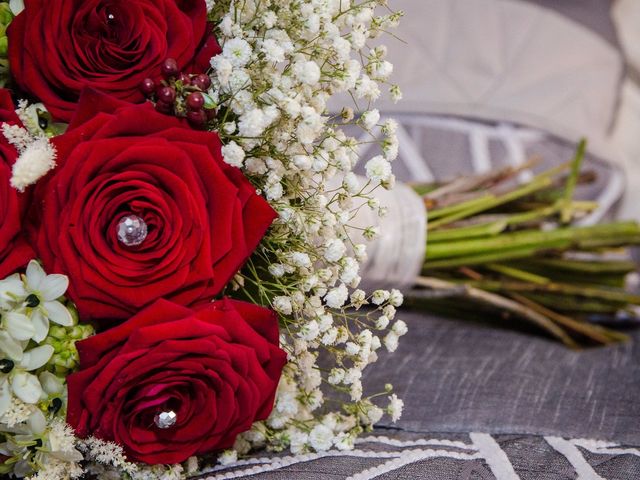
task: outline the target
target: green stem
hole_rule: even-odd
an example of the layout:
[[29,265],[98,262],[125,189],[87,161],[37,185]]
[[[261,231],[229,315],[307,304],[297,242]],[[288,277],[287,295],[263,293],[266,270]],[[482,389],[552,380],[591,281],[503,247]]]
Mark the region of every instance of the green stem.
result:
[[560,244],[562,248],[567,248],[574,244],[591,244],[600,246],[611,245],[620,245],[620,237],[640,236],[640,226],[633,222],[621,222],[612,224],[583,227],[570,227],[547,231],[529,230],[512,233],[493,238],[483,239],[474,239],[443,244],[427,244],[426,258],[430,261],[443,258],[458,257],[508,249],[525,248],[529,247],[538,250],[546,250],[550,248],[557,248],[556,244]]
[[586,139],[581,139],[574,158],[571,165],[571,170],[567,180],[564,196],[563,206],[561,214],[561,219],[562,223],[567,224],[572,220],[572,213],[571,204],[579,175],[581,166],[583,162],[586,150],[587,143]]

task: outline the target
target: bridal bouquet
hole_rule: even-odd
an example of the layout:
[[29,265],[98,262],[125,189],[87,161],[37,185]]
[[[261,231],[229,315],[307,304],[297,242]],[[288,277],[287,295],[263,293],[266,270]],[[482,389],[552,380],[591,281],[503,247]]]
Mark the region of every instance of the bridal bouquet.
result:
[[[366,241],[378,235],[376,228],[352,222],[363,208],[381,216],[385,211],[371,195],[377,187],[393,188],[392,166],[398,147],[393,120],[380,125],[379,114],[372,106],[384,87],[397,100],[402,93],[387,81],[392,69],[383,46],[368,42],[397,25],[402,13],[389,10],[386,0],[15,0],[0,3],[0,75],[6,88],[0,92],[0,474],[44,480],[82,477],[172,479],[202,472],[209,461],[229,462],[257,447],[297,452],[352,448],[356,436],[388,414],[395,422],[403,406],[388,384],[383,392],[365,393],[361,379],[364,368],[376,361],[379,348],[394,351],[407,326],[393,317],[403,298],[398,290],[358,290]],[[367,179],[361,183],[352,172],[361,143],[345,134],[342,127],[357,125],[367,131],[382,126],[381,154],[366,163]],[[331,117],[326,102],[340,92],[352,96],[359,116],[349,106]]]

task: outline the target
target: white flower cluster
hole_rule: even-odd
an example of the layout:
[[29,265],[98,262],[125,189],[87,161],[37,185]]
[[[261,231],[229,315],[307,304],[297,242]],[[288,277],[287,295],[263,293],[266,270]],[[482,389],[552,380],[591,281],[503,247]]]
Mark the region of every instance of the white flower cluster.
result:
[[[359,289],[361,263],[367,259],[364,241],[376,237],[376,227],[356,227],[354,219],[362,208],[384,213],[372,193],[377,187],[392,188],[395,181],[390,165],[399,153],[395,121],[380,122],[380,114],[372,105],[386,84],[393,99],[402,96],[398,87],[387,82],[394,67],[386,59],[385,46],[368,47],[369,42],[397,25],[403,13],[390,11],[385,0],[216,0],[210,17],[219,22],[216,32],[223,52],[212,59],[212,87],[208,93],[218,105],[218,131],[224,143],[223,154],[228,164],[241,168],[280,215],[235,285],[256,303],[272,306],[280,315],[283,326],[281,344],[290,357],[280,384],[272,417],[238,439],[234,450],[245,454],[251,447],[290,448],[294,452],[352,447],[355,436],[378,421],[385,411],[396,421],[403,407],[391,390],[367,397],[362,383],[363,369],[375,362],[382,347],[391,352],[397,348],[399,337],[406,333],[406,324],[394,318],[403,296],[397,291],[378,291],[368,294]],[[352,173],[360,154],[361,143],[380,143],[381,154],[366,163],[366,179],[362,182]],[[356,104],[332,115],[328,106],[329,99],[338,94],[355,99]],[[355,125],[369,134],[362,142],[344,133]],[[331,399],[342,405],[341,412],[326,413],[325,401]],[[372,401],[386,395],[389,406],[383,409]],[[320,353],[329,368],[318,367]],[[233,452],[224,455],[224,462],[233,462]]]
[[65,293],[68,286],[68,278],[63,275],[46,275],[37,261],[32,260],[27,267],[26,275],[15,274],[0,282],[0,351],[2,355],[0,362],[0,432],[3,424],[10,428],[17,424],[29,421],[32,427],[38,426],[44,428],[44,417],[41,411],[33,406],[40,401],[62,390],[61,382],[51,373],[44,371],[37,376],[33,372],[44,366],[52,357],[54,349],[51,345],[43,343],[49,332],[49,321],[65,326],[72,326],[74,321],[69,311],[58,299]]
[[[49,141],[46,135],[28,128],[33,124],[31,115],[27,114],[27,103],[21,102],[20,107],[17,111],[25,119],[27,128],[6,123],[2,123],[2,132],[5,138],[17,149],[19,156],[12,168],[11,186],[22,192],[29,186],[34,184],[56,166],[56,149]],[[33,128],[39,130],[36,124]]]

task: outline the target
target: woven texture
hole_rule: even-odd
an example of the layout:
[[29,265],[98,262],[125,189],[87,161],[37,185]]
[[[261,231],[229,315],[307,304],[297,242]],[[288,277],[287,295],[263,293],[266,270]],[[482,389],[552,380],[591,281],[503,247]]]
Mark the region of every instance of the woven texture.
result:
[[411,330],[395,354],[382,357],[367,379],[376,389],[392,379],[397,392],[405,402],[405,413],[397,425],[381,425],[372,436],[357,443],[355,452],[330,452],[290,458],[281,456],[277,460],[254,458],[237,466],[219,469],[203,477],[221,480],[230,478],[330,480],[345,479],[453,479],[540,480],[589,479],[634,480],[640,477],[640,363],[639,332],[632,333],[634,342],[612,347],[575,352],[534,333],[515,331],[497,321],[494,325],[436,318],[406,311],[401,313]]
[[466,435],[435,435],[427,437],[414,434],[394,434],[375,432],[375,435],[363,438],[352,452],[333,451],[294,457],[265,457],[242,461],[235,465],[215,468],[200,480],[225,480],[236,478],[263,480],[284,480],[293,479],[318,480],[367,480],[371,479],[392,480],[408,479],[423,480],[573,480],[634,480],[640,477],[640,449],[598,445],[594,442],[535,436],[470,434]]

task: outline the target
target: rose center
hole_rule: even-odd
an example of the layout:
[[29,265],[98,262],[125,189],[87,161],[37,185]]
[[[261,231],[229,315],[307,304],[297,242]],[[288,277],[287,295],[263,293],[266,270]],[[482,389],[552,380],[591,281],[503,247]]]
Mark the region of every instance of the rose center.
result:
[[131,214],[122,217],[117,225],[117,232],[118,240],[125,246],[130,247],[139,245],[146,239],[148,232],[147,224],[145,222],[141,217]]

